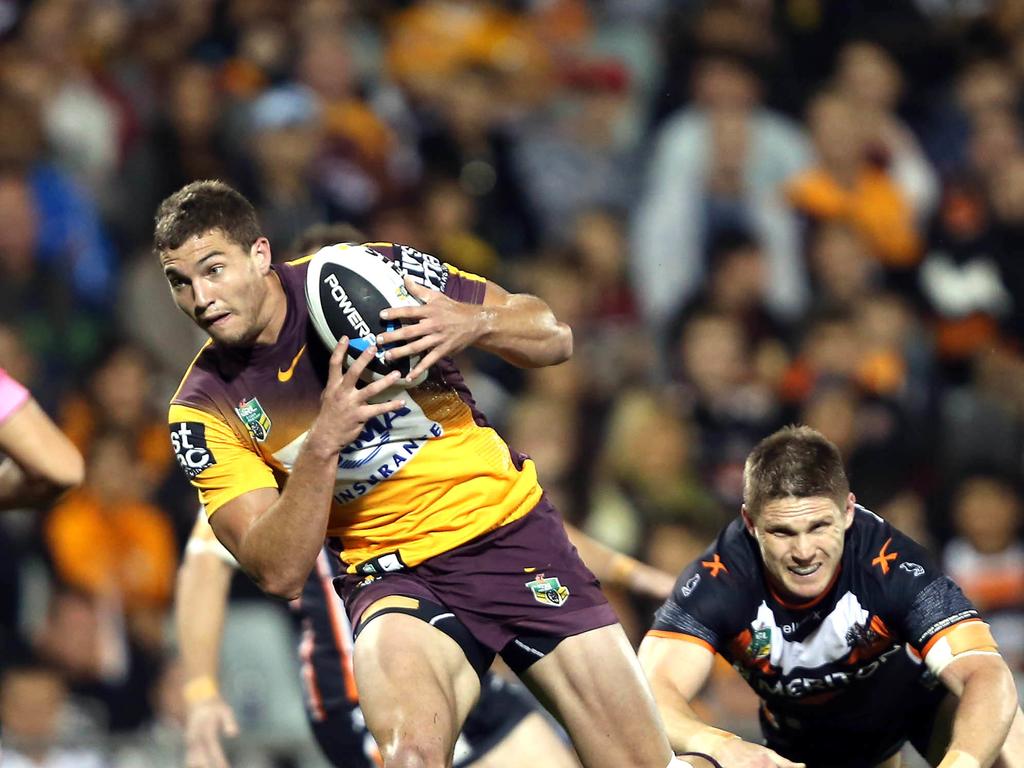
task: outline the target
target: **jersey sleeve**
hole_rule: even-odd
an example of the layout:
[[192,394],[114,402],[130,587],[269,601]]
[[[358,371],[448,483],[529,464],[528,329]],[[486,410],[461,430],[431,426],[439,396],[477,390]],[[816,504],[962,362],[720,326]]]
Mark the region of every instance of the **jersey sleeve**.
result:
[[881,581],[891,607],[893,622],[918,656],[925,658],[937,639],[953,627],[963,622],[979,619],[979,613],[955,582],[943,573],[927,551],[912,539],[886,523],[874,544],[881,543],[876,552],[873,548],[868,553],[873,574]]
[[730,629],[735,622],[731,621],[730,608],[736,605],[738,594],[742,594],[742,587],[736,580],[736,573],[730,570],[728,556],[723,558],[717,547],[713,546],[681,572],[669,597],[656,613],[649,635],[674,638],[702,645],[715,654],[723,649],[730,636]]
[[31,395],[26,388],[7,373],[4,369],[0,368],[0,423],[6,421],[11,415],[25,404]]
[[486,290],[486,278],[460,270],[430,254],[426,254],[409,246],[398,244],[384,244],[372,243],[371,246],[378,250],[384,251],[387,256],[400,264],[403,271],[416,282],[426,287],[443,293],[453,299],[465,303],[482,304]]
[[212,516],[224,504],[250,491],[262,488],[278,488],[278,484],[271,469],[259,455],[241,441],[227,423],[214,415],[200,409],[172,403],[168,415],[171,443],[177,460],[182,470],[196,489],[208,516]]

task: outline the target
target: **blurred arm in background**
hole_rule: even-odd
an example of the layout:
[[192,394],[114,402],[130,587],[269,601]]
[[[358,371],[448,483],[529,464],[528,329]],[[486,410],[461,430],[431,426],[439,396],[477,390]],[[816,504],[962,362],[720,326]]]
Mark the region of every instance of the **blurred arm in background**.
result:
[[84,476],[84,463],[79,451],[46,414],[24,387],[0,368],[0,449],[6,456],[0,464],[0,510],[24,507],[40,507],[54,500],[68,490],[80,484]]

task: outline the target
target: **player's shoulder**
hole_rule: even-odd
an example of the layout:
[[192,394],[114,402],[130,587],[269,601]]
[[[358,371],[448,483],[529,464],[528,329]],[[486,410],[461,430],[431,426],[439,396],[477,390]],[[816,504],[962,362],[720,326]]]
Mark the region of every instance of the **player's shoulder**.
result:
[[928,583],[940,574],[940,570],[926,549],[890,523],[864,507],[856,505],[854,522],[848,535],[847,545],[851,552],[851,560],[862,573],[870,574],[872,580],[890,583],[894,581],[905,581],[917,583]]
[[211,413],[216,412],[217,394],[223,390],[225,385],[220,349],[211,340],[207,340],[197,353],[185,371],[176,390],[170,399],[169,405],[172,413],[178,408],[190,408]]
[[738,517],[723,529],[711,544],[680,575],[680,589],[682,594],[695,592],[696,584],[704,584],[703,593],[736,593],[738,589],[745,594],[750,592],[750,585],[754,582],[760,583],[761,578],[756,551],[756,545],[746,529],[742,519]]

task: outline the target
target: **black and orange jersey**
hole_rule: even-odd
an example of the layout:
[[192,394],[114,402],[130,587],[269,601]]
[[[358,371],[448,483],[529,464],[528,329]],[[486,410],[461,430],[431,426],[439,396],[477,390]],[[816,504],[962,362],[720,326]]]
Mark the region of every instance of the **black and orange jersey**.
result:
[[[407,393],[405,407],[369,421],[357,439],[341,450],[327,535],[335,541],[349,570],[367,560],[394,554],[406,565],[414,565],[524,516],[543,496],[532,461],[508,447],[479,411],[454,361],[447,357],[432,367],[425,382]],[[200,500],[211,517],[227,502],[257,488],[282,488],[318,411],[331,355],[311,325],[305,301],[306,258],[275,267],[287,300],[287,315],[276,343],[245,348],[228,348],[207,342],[191,365],[171,401],[169,419],[172,446],[181,466],[199,492]],[[467,303],[482,303],[487,282],[407,246],[373,243],[367,246],[401,265],[403,272],[427,287]]]
[[767,732],[770,728],[802,732],[815,731],[817,740],[847,730],[877,735],[879,742],[872,754],[883,754],[898,735],[886,729],[904,721],[902,712],[913,708],[915,694],[925,695],[939,683],[922,660],[953,626],[980,621],[978,613],[956,584],[939,570],[923,548],[876,515],[858,505],[852,526],[846,532],[843,558],[831,588],[814,600],[797,606],[783,601],[766,580],[758,545],[739,518],[728,526],[705,553],[682,572],[668,601],[658,610],[650,634],[697,643],[729,660],[763,701],[762,722]]

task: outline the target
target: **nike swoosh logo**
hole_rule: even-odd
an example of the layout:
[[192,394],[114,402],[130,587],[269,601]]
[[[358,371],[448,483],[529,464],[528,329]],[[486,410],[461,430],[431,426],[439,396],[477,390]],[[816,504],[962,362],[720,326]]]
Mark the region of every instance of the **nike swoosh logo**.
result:
[[279,370],[277,374],[278,381],[283,383],[289,381],[292,377],[296,366],[306,349],[305,343],[300,349],[293,359],[289,367],[283,370]]

